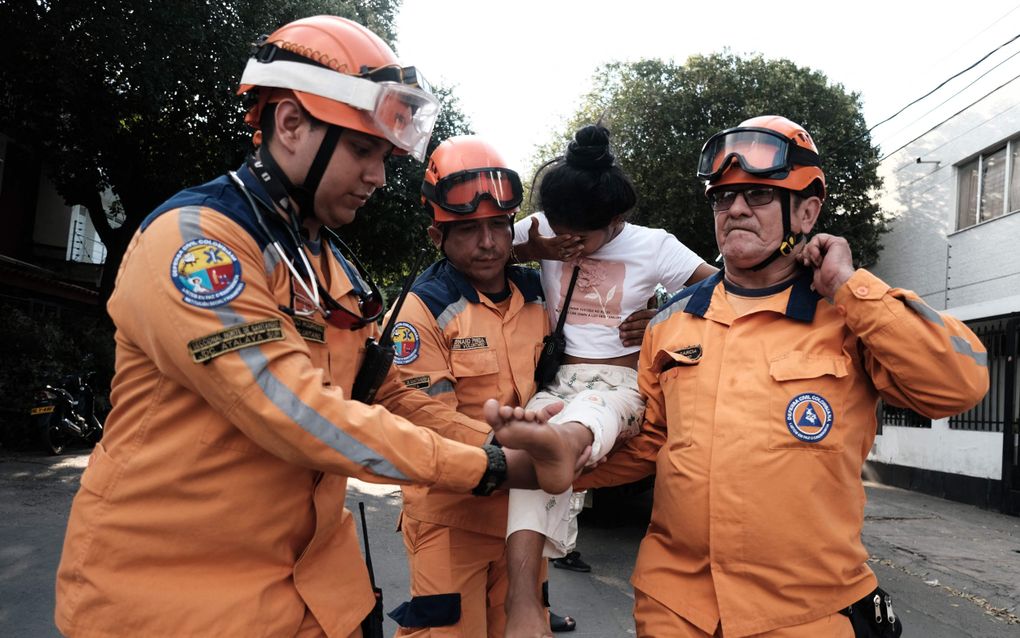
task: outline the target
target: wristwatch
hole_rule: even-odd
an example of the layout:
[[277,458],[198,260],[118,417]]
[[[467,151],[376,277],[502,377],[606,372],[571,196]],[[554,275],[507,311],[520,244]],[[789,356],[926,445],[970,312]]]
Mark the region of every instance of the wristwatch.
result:
[[488,496],[500,486],[507,479],[507,466],[505,454],[501,448],[495,445],[486,444],[481,447],[486,453],[488,462],[487,467],[478,484],[471,492],[477,496]]

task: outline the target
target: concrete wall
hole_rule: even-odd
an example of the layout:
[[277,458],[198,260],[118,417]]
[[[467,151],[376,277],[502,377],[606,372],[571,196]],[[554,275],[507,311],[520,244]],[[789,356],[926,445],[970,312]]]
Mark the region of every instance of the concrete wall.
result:
[[883,433],[877,437],[868,459],[870,461],[996,480],[1002,477],[1002,433],[950,430],[947,419],[940,419],[932,422],[932,429],[911,427],[883,426]]

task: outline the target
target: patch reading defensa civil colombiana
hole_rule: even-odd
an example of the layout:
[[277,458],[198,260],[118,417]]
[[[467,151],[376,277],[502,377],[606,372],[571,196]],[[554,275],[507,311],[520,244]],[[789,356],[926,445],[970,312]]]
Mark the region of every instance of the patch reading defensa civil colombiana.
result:
[[419,334],[415,327],[409,323],[401,321],[396,324],[392,331],[392,340],[395,353],[394,362],[399,365],[404,365],[415,361],[419,356],[421,344]]
[[220,242],[212,239],[201,238],[186,242],[178,251],[173,258],[170,270],[170,276],[175,285],[183,294],[183,302],[203,308],[211,308],[223,305],[234,299],[241,293],[245,285],[241,278],[241,265],[236,255],[226,246]]
[[788,404],[785,415],[787,427],[793,436],[802,441],[810,443],[819,442],[827,436],[833,426],[833,413],[830,405],[824,397],[813,393],[803,393],[794,397]]

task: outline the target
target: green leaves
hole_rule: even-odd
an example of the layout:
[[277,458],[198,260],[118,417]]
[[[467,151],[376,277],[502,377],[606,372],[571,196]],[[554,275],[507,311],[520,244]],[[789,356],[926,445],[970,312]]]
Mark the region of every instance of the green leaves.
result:
[[878,154],[867,132],[859,96],[830,81],[823,73],[794,65],[790,60],[769,60],[759,56],[743,58],[727,53],[691,57],[682,65],[659,60],[607,64],[597,72],[591,89],[563,137],[544,147],[536,165],[562,151],[570,135],[578,126],[595,121],[605,110],[617,158],[636,184],[640,200],[630,219],[639,224],[665,228],[708,261],[717,256],[712,215],[704,197],[704,186],[696,177],[696,164],[702,145],[713,134],[756,115],[780,114],[803,125],[813,136],[820,150],[829,192],[817,230],[846,236],[860,265],[869,265],[877,259],[880,235],[886,231],[886,218],[870,196],[882,186],[877,174]]
[[[110,254],[104,273],[104,292],[108,292],[127,241],[147,213],[182,187],[203,182],[239,165],[251,145],[252,130],[243,123],[243,110],[236,90],[252,41],[297,18],[319,14],[341,15],[365,23],[385,40],[395,40],[394,20],[400,0],[233,0],[178,3],[153,0],[99,0],[95,2],[0,0],[0,87],[0,130],[20,146],[29,149],[45,168],[68,205],[85,204]],[[127,215],[120,228],[111,228],[97,196],[110,187]]]

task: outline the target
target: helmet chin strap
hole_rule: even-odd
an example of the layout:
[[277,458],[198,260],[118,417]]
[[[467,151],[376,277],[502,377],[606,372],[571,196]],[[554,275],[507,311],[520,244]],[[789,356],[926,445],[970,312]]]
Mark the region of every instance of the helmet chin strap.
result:
[[783,234],[778,248],[764,260],[751,268],[752,271],[759,271],[763,269],[779,258],[791,254],[795,247],[804,236],[800,233],[793,233],[791,227],[791,201],[793,197],[793,193],[785,189],[779,189],[785,196],[781,198],[781,213],[783,225]]
[[343,128],[330,123],[301,186],[295,186],[286,175],[270,152],[267,145],[260,146],[257,158],[254,154],[248,158],[247,164],[262,181],[269,195],[278,206],[291,215],[296,226],[297,220],[293,216],[295,204],[301,220],[314,216],[314,197],[329,162],[339,142]]

